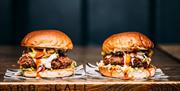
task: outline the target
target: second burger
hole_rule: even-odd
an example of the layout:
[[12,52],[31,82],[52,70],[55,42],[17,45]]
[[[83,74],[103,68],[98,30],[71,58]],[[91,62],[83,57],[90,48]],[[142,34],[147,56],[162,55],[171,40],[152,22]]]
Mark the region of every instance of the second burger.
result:
[[148,37],[141,33],[137,32],[123,32],[125,33],[121,33],[115,34],[107,38],[104,42],[102,48],[102,52],[103,60],[98,63],[99,72],[103,75],[106,76],[119,78],[124,79],[132,79],[147,78],[151,77],[155,75],[155,68],[151,63],[151,56],[152,58],[154,44],[153,43]]

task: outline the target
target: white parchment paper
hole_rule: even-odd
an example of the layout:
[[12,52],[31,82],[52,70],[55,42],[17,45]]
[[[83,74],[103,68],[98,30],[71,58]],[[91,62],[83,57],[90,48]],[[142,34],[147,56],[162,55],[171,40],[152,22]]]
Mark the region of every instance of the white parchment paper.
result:
[[[88,77],[102,79],[106,79],[110,77],[105,77],[100,74],[96,65],[93,65],[89,63],[88,63],[84,65],[80,65],[77,67],[76,68],[74,75],[68,77],[64,77],[60,79],[76,79],[81,78],[86,79]],[[4,76],[4,81],[9,81],[16,80],[14,81],[18,80],[16,81],[21,80],[31,80],[36,78],[30,78],[22,76],[22,74],[20,70],[18,69],[7,69]],[[168,80],[167,78],[169,77],[163,73],[165,72],[163,72],[159,67],[157,70],[156,68],[155,76],[149,79],[157,80]],[[112,79],[118,79],[116,78],[109,78]]]

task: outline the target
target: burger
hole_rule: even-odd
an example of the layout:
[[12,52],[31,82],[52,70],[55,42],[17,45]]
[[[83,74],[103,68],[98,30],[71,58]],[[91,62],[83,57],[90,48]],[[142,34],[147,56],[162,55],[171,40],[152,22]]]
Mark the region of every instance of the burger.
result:
[[73,48],[73,44],[70,38],[64,33],[60,31],[56,30],[38,30],[29,33],[25,36],[21,43],[21,46],[25,47],[25,49],[23,52],[22,56],[19,58],[18,63],[22,72],[23,76],[30,77],[45,78],[58,77],[62,77],[69,76],[73,75],[75,69],[76,63],[73,59],[69,58],[66,53]]
[[147,78],[151,77],[155,75],[155,65],[154,67],[151,63],[151,58],[153,54],[153,49],[154,45],[153,43],[148,37],[141,33],[137,32],[125,32],[121,33],[115,34],[107,38],[104,42],[102,46],[102,51],[101,53],[103,57],[101,61],[98,64],[98,68],[100,73],[105,76],[118,78],[125,79],[140,79]]

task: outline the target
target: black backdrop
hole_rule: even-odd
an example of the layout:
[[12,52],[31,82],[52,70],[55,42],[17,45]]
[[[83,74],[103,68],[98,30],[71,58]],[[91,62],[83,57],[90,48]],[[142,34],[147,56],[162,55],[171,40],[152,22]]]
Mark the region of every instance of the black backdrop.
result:
[[89,44],[92,45],[101,44],[105,38],[114,33],[126,31],[138,31],[143,33],[147,35],[154,41],[158,43],[180,43],[180,0],[0,0],[0,32],[1,30],[0,37],[0,44],[3,45],[9,44],[14,45],[19,44],[24,35],[29,32],[33,30],[40,29],[58,29],[63,31],[70,36],[73,41],[76,45],[85,45]]

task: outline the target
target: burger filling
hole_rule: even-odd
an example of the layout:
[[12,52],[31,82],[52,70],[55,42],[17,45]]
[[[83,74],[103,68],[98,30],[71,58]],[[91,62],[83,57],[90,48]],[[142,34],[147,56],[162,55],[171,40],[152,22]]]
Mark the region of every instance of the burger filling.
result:
[[50,70],[61,69],[70,68],[68,67],[73,68],[77,65],[76,64],[75,61],[71,59],[65,55],[65,52],[61,50],[58,50],[50,48],[36,49],[38,48],[28,48],[19,59],[18,61],[18,65],[19,64],[21,69],[23,70],[21,71],[28,70],[32,71],[36,70],[37,72],[41,72],[45,70]]
[[133,68],[138,67],[142,67],[146,68],[150,65],[151,59],[151,55],[152,57],[153,51],[151,50],[147,50],[149,51],[145,51],[129,52],[119,52],[106,54],[102,53],[103,55],[103,63],[106,65],[110,64],[113,65],[122,65],[120,66],[127,65],[133,67]]

